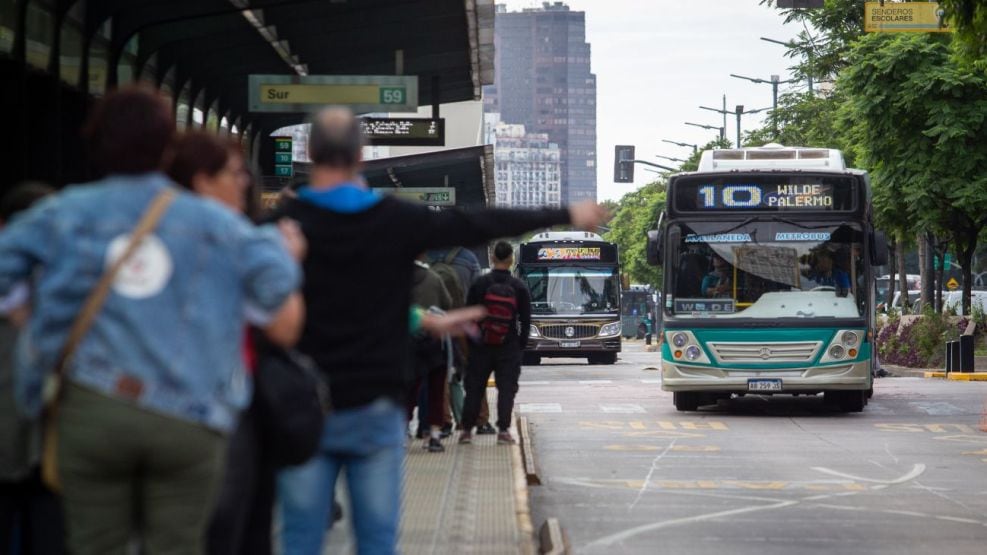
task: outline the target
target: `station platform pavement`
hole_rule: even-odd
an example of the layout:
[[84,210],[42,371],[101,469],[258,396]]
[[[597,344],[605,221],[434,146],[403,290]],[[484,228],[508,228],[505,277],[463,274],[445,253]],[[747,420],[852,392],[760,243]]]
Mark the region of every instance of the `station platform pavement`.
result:
[[[474,435],[472,445],[458,445],[458,431],[442,441],[446,450],[442,453],[430,453],[422,447],[424,440],[412,439],[408,443],[404,477],[400,539],[400,552],[405,555],[431,555],[468,553],[506,555],[510,554],[531,555],[537,552],[529,505],[527,483],[519,445],[497,445],[495,435]],[[349,518],[350,513],[341,476],[337,497],[344,507],[344,518],[333,526],[323,554],[355,554],[355,543]],[[495,392],[490,392],[491,411],[495,412]],[[517,429],[512,429],[513,437],[518,438]]]

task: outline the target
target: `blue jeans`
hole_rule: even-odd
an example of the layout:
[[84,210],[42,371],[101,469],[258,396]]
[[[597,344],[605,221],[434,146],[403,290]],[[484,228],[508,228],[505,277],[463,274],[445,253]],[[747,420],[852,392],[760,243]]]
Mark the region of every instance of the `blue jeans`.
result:
[[282,521],[282,555],[320,555],[327,528],[338,475],[345,468],[359,555],[388,555],[396,553],[400,518],[402,472],[405,452],[405,410],[392,400],[382,398],[362,407],[336,411],[327,418],[319,453],[304,465],[289,468],[281,472],[278,479],[278,490]]

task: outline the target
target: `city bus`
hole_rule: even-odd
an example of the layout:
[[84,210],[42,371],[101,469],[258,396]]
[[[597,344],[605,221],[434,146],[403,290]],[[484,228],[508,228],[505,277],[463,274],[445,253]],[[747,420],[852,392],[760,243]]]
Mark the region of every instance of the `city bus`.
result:
[[536,235],[529,241],[520,245],[516,276],[526,283],[531,293],[532,315],[528,345],[523,355],[525,364],[539,364],[544,357],[587,358],[590,364],[614,364],[621,349],[620,274],[618,250],[615,244],[607,242],[597,234],[585,232],[549,232]]
[[662,389],[672,392],[676,409],[689,412],[733,395],[762,394],[824,395],[826,403],[846,412],[862,411],[873,391],[875,302],[874,269],[887,263],[887,238],[873,228],[869,180],[865,172],[847,168],[840,150],[769,145],[757,148],[713,150],[702,153],[698,171],[673,175],[669,178],[666,211],[659,215],[658,229],[649,232],[648,261],[664,264],[663,302]]
[[653,327],[656,323],[654,291],[650,286],[640,285],[632,285],[622,291],[621,300],[621,310],[622,336],[627,339],[635,338],[644,339],[646,332],[645,317],[650,315]]

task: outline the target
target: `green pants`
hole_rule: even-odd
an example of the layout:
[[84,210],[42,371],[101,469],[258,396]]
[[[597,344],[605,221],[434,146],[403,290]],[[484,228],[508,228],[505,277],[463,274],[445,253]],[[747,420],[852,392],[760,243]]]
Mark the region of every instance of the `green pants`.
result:
[[143,410],[130,403],[77,386],[68,385],[60,408],[58,458],[63,491],[69,550],[74,555],[123,555],[131,539],[138,536],[147,555],[174,554],[199,554],[203,552],[205,531],[222,475],[225,440],[219,433],[194,424]]

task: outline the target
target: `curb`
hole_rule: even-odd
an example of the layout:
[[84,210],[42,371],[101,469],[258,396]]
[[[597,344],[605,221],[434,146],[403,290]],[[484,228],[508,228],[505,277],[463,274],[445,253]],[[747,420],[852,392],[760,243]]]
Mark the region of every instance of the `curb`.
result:
[[542,484],[536,468],[534,451],[532,445],[527,417],[519,416],[516,424],[519,436],[519,444],[521,448],[522,461],[527,483],[529,486]]
[[535,545],[535,535],[531,516],[530,501],[528,493],[528,483],[523,462],[520,443],[511,446],[512,456],[512,470],[514,482],[514,488],[515,508],[517,521],[519,541],[519,552],[523,555],[534,555],[538,552]]
[[950,381],[975,382],[987,382],[987,372],[979,372],[965,373],[951,372],[948,374],[943,371],[928,371],[924,373],[924,377],[927,378],[946,379]]
[[557,518],[549,518],[542,526],[539,533],[540,553],[547,555],[566,555],[570,553],[571,549],[568,539]]

